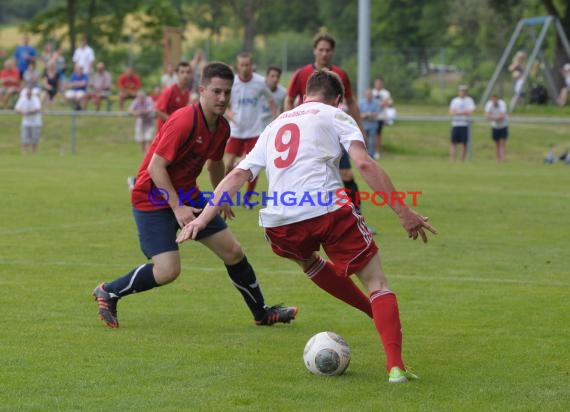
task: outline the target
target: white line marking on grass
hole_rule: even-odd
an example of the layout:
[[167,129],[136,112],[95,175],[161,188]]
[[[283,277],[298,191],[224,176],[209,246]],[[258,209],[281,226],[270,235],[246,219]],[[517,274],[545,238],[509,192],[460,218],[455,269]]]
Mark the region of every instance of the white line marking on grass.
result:
[[[530,280],[506,278],[498,279],[475,277],[443,276],[428,276],[396,275],[392,274],[389,278],[399,279],[425,281],[430,282],[436,281],[445,282],[470,283],[497,284],[508,284],[520,286],[529,286],[570,287],[570,282],[549,281],[541,280]],[[15,265],[40,266],[61,266],[92,267],[125,268],[123,269],[133,268],[138,263],[114,263],[92,262],[78,261],[80,262],[64,261],[38,261],[30,259],[14,260],[0,259],[0,265]],[[187,271],[216,272],[225,273],[224,267],[198,267],[190,265],[183,265],[182,270],[187,269]],[[262,269],[258,272],[273,274],[282,274],[286,275],[297,274],[302,274],[301,270],[274,270]]]

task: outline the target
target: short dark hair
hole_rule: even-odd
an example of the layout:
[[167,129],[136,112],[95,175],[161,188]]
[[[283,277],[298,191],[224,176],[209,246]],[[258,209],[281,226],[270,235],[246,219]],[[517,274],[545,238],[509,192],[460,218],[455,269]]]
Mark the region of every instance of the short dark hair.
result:
[[335,39],[330,34],[326,33],[318,33],[314,36],[313,41],[313,48],[316,48],[318,43],[321,41],[325,41],[328,42],[333,50],[335,49],[336,43]]
[[178,72],[181,67],[191,67],[190,63],[186,61],[182,61],[177,64],[176,71]]
[[240,52],[236,57],[236,59],[241,58],[250,58],[248,59],[253,60],[253,57],[251,53],[246,51],[242,51],[244,52]]
[[280,67],[273,65],[271,65],[267,67],[266,72],[267,76],[271,71],[276,71],[280,76],[282,73],[282,69]]
[[202,73],[201,82],[202,85],[207,86],[210,82],[212,78],[217,77],[226,80],[231,80],[233,85],[234,77],[234,73],[230,66],[225,63],[217,61],[214,61],[207,64],[204,68]]
[[344,87],[340,78],[337,74],[327,69],[320,69],[314,71],[307,81],[306,90],[307,95],[312,94],[321,94],[325,100],[332,100],[341,95],[341,101],[344,97]]

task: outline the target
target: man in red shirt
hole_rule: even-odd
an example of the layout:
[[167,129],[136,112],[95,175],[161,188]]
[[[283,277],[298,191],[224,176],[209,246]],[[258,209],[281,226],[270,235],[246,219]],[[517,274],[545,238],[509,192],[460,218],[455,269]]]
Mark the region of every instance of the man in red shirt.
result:
[[156,130],[159,131],[168,118],[172,114],[177,110],[188,105],[190,97],[190,82],[193,77],[193,72],[189,62],[180,62],[177,67],[177,83],[169,87],[162,91],[155,105],[155,109],[157,118],[157,125]]
[[4,108],[9,101],[12,96],[17,96],[19,92],[20,88],[20,74],[17,68],[13,59],[7,59],[4,63],[4,69],[0,71],[0,108]]
[[137,91],[141,88],[141,81],[139,76],[134,71],[132,67],[128,67],[124,73],[119,76],[117,83],[119,91],[119,106],[121,111],[125,110],[124,109],[124,101],[127,99],[135,99]]
[[[212,62],[205,66],[201,82],[199,102],[181,109],[172,115],[157,134],[139,169],[131,197],[141,248],[146,257],[153,261],[149,264],[143,264],[111,282],[103,283],[96,287],[93,293],[98,304],[100,318],[111,328],[118,328],[117,304],[118,300],[135,292],[139,293],[174,281],[180,273],[181,265],[176,236],[178,229],[193,220],[200,212],[204,202],[197,184],[197,179],[206,163],[212,184],[216,185],[223,179],[225,172],[223,160],[224,148],[230,134],[229,124],[223,116],[230,100],[234,74],[229,66],[220,62]],[[218,215],[204,230],[199,233],[196,239],[215,253],[223,262],[233,284],[242,295],[257,325],[271,325],[278,322],[288,323],[295,318],[297,311],[296,307],[266,306],[257,278],[242,249],[222,217]],[[234,218],[233,212],[226,203],[222,213],[225,218]]]

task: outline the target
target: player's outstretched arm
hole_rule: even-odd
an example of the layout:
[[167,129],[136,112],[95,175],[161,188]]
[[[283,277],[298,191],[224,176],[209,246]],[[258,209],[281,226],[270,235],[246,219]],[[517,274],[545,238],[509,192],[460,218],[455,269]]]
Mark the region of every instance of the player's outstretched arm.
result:
[[[392,193],[396,193],[396,190],[391,180],[385,171],[369,156],[363,143],[359,141],[353,141],[349,149],[349,154],[365,181],[375,192]],[[420,237],[425,244],[428,240],[426,230],[437,235],[437,230],[427,222],[428,218],[421,215],[409,208],[409,207],[398,202],[389,202],[390,206],[399,217],[400,223],[408,234],[408,236],[414,240]]]
[[189,239],[195,239],[198,233],[205,228],[208,223],[217,215],[224,206],[227,199],[233,198],[237,191],[252,177],[252,173],[248,170],[235,168],[218,184],[214,192],[214,197],[208,203],[208,204],[197,218],[185,225],[177,237],[176,242],[181,243]]

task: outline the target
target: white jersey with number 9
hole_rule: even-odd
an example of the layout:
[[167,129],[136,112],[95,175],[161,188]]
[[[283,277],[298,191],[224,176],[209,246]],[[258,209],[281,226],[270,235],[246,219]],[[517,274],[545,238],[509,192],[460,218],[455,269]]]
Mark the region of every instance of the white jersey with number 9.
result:
[[241,161],[237,167],[244,170],[250,170],[255,178],[264,167],[269,185],[266,195],[256,198],[266,207],[260,211],[260,225],[264,227],[275,227],[300,221],[323,215],[339,208],[346,200],[337,196],[337,190],[343,187],[338,167],[342,152],[341,144],[347,151],[352,141],[365,141],[353,118],[336,107],[317,102],[307,102],[290,111],[283,113],[264,130],[253,150]]

